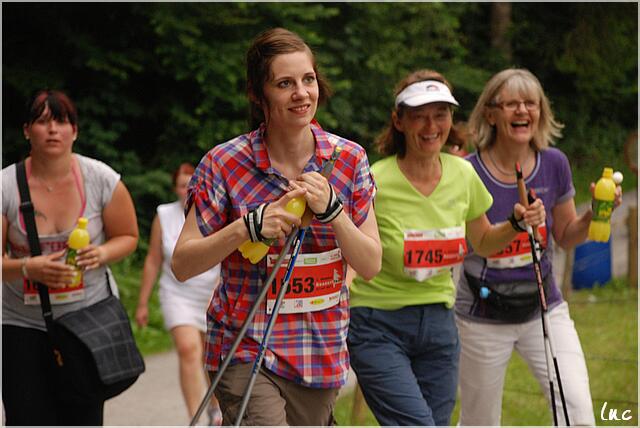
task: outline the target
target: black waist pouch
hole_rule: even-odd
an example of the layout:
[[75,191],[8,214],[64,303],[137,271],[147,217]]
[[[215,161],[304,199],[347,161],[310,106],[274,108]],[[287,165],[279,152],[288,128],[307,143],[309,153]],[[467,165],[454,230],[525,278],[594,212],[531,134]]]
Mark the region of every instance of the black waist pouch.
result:
[[[474,302],[470,311],[470,315],[512,323],[518,323],[528,321],[534,317],[540,309],[540,299],[537,283],[527,281],[519,281],[506,283],[492,284],[469,275],[465,272],[468,285],[474,296]],[[548,296],[550,274],[543,279],[544,296]],[[480,292],[483,287],[487,289],[484,293]]]

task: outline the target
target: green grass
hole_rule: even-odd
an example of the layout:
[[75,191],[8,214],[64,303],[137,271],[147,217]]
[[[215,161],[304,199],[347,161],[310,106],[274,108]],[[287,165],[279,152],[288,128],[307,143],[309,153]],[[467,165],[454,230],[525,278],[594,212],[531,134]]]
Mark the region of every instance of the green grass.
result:
[[[569,299],[571,316],[575,323],[587,361],[595,418],[598,425],[638,426],[638,374],[637,354],[638,344],[637,289],[630,289],[625,281],[615,280],[605,286],[589,290],[574,291]],[[507,369],[503,400],[502,425],[553,425],[552,417],[538,384],[522,358],[514,353]],[[365,404],[363,421],[352,421],[353,393],[341,397],[336,406],[335,415],[339,425],[358,425],[377,426],[377,422]],[[608,402],[606,415],[611,408],[617,408],[619,418],[625,409],[630,411],[631,420],[626,421],[604,421],[599,417],[604,401]],[[459,416],[459,401],[452,414],[451,424],[456,426]]]

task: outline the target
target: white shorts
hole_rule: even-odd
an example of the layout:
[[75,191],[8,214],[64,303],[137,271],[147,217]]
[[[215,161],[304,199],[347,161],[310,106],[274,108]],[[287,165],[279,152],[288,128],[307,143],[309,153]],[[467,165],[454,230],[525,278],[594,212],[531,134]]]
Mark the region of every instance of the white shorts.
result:
[[162,287],[160,287],[159,295],[162,312],[164,319],[165,329],[170,330],[179,325],[188,325],[193,326],[204,333],[207,331],[206,314],[211,296],[207,299],[195,299],[192,297],[187,297],[181,293],[177,293]]

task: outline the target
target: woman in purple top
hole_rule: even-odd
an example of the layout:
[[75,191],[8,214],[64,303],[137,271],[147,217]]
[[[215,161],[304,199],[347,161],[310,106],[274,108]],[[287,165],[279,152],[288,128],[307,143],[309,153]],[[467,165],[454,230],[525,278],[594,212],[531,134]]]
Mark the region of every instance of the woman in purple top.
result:
[[[575,191],[567,157],[559,149],[548,147],[554,138],[560,138],[562,125],[555,120],[549,102],[537,78],[526,69],[506,69],[493,76],[485,86],[470,117],[469,126],[477,151],[468,157],[494,199],[494,204],[486,214],[492,223],[501,222],[511,214],[514,201],[518,200],[515,169],[516,161],[521,165],[527,189],[533,189],[546,208],[546,224],[539,227],[537,234],[542,243],[541,268],[548,303],[551,339],[554,343],[571,425],[595,425],[587,370],[580,342],[568,309],[554,280],[552,270],[553,250],[551,237],[562,248],[569,248],[586,240],[592,212],[577,216],[574,200]],[[549,400],[550,395],[537,289],[527,235],[523,230],[503,251],[485,258],[472,253],[465,260],[456,301],[457,322],[461,341],[460,372],[461,425],[500,425],[502,396],[505,372],[514,347],[528,364]],[[557,415],[563,415],[561,400],[556,399]],[[621,201],[621,191],[617,188],[616,207]],[[496,296],[502,297],[502,305],[496,304]],[[511,220],[514,228],[519,229],[518,222]],[[565,423],[564,416],[559,416],[559,423]]]

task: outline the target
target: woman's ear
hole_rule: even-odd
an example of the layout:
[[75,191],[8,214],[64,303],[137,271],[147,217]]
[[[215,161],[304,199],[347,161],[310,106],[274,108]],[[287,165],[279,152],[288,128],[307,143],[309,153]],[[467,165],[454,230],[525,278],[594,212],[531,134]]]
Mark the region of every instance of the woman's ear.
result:
[[491,126],[495,126],[496,122],[496,118],[493,109],[485,108],[485,112],[484,115],[485,119]]
[[397,111],[393,111],[392,114],[392,123],[394,128],[399,132],[403,133],[402,124],[402,123],[397,113]]
[[253,87],[252,85],[248,85],[247,91],[247,95],[248,97],[250,102],[255,104],[259,106],[261,106],[261,104],[253,89]]

